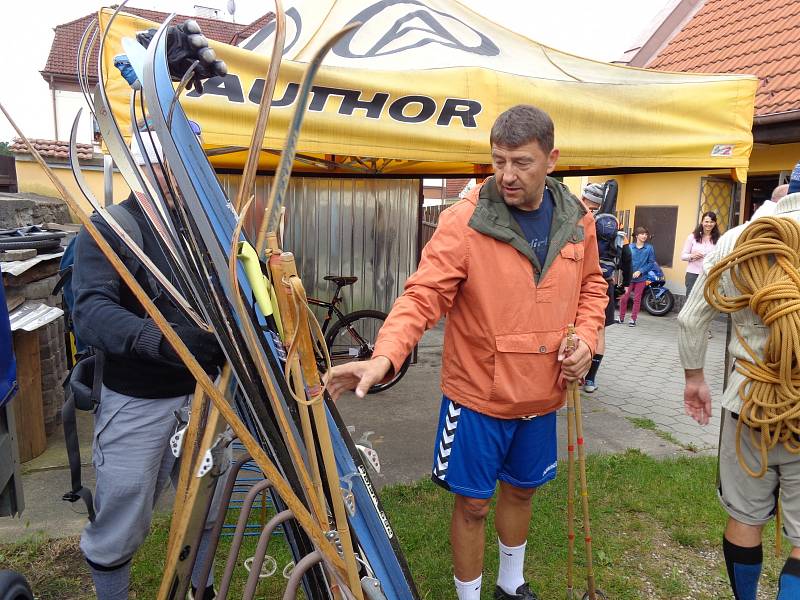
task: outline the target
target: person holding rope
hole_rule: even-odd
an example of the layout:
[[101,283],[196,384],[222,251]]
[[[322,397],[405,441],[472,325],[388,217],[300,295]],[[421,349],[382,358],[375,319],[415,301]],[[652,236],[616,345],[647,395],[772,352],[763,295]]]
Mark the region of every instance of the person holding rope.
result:
[[[410,277],[379,334],[372,359],[333,367],[325,381],[334,400],[344,391],[355,389],[359,398],[401,365],[426,330],[447,315],[441,377],[442,399],[431,479],[455,495],[451,532],[455,586],[459,600],[479,600],[481,592],[486,519],[498,480],[500,485],[495,520],[501,558],[494,598],[530,600],[538,598],[524,578],[523,567],[534,492],[556,476],[556,410],[565,403],[565,381],[579,380],[588,370],[603,323],[608,287],[601,274],[593,216],[563,184],[547,176],[554,168],[560,152],[554,146],[554,125],[547,113],[531,105],[518,105],[502,113],[491,128],[490,141],[494,174],[459,202],[442,213],[435,233],[425,248],[417,271]],[[575,349],[565,357],[567,327],[574,323],[578,336]]]
[[[783,531],[793,546],[779,578],[778,600],[800,599],[800,447],[796,433],[800,424],[796,416],[800,403],[800,364],[797,349],[800,344],[800,315],[792,305],[800,292],[798,249],[800,245],[800,174],[796,169],[787,195],[778,201],[774,216],[755,215],[750,224],[738,226],[721,236],[714,251],[707,257],[693,291],[679,316],[679,349],[686,380],[684,398],[686,412],[703,426],[709,422],[712,411],[710,390],[703,373],[708,327],[720,311],[731,314],[735,335],[728,346],[735,366],[723,395],[719,457],[719,498],[729,515],[723,539],[723,551],[730,582],[736,600],[756,600],[762,561],[762,529],[778,510],[778,491],[782,499],[784,522]],[[773,199],[787,191],[787,185],[773,193]]]

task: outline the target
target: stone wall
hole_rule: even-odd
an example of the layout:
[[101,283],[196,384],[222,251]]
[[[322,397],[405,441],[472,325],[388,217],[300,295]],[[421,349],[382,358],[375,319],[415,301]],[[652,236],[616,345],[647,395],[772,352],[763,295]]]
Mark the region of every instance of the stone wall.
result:
[[[64,319],[62,317],[38,330],[40,350],[43,409],[46,434],[51,435],[61,423],[61,408],[65,399],[62,384],[67,372],[67,365],[64,332]],[[67,224],[71,221],[66,205],[63,200],[30,194],[18,194],[0,193],[0,229],[13,229],[24,226],[51,223]],[[14,278],[10,278],[7,292],[22,296],[27,300],[35,300],[51,306],[61,306],[61,295],[53,296],[51,291],[60,277],[57,273],[17,286],[12,285]],[[41,263],[31,269],[41,268],[45,263]]]
[[38,330],[39,334],[40,355],[42,378],[42,395],[45,430],[47,436],[51,436],[61,423],[61,410],[64,400],[63,382],[67,371],[64,332],[64,319],[62,317]]
[[40,225],[44,223],[59,223],[63,224],[72,222],[67,206],[61,199],[31,194],[0,193],[0,228],[9,229],[32,225]]

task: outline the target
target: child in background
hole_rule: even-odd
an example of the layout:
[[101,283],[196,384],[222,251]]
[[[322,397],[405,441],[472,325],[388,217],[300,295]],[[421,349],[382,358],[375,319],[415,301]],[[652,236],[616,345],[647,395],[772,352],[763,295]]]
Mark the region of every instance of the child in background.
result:
[[649,233],[645,227],[641,226],[635,228],[634,237],[635,242],[628,245],[631,255],[631,264],[632,272],[631,283],[626,289],[620,300],[619,307],[619,323],[624,323],[629,298],[633,293],[634,301],[629,326],[635,328],[642,297],[646,284],[646,274],[656,266],[655,254],[652,245],[648,243]]

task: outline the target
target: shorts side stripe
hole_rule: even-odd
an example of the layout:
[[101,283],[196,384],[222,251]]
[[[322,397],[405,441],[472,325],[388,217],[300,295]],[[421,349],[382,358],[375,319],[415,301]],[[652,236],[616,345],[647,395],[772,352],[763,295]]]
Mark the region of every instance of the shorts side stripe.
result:
[[450,453],[453,445],[459,417],[462,409],[450,400],[448,407],[443,429],[441,433],[441,438],[433,471],[434,478],[445,479],[448,466]]

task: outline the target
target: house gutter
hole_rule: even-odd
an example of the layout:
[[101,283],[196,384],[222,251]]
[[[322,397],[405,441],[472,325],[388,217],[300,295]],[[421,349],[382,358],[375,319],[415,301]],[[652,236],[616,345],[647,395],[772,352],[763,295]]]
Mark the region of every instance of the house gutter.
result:
[[54,80],[53,75],[50,75],[50,82],[52,105],[53,116],[54,132],[54,139],[59,141],[58,131],[58,127],[56,105],[56,91],[54,85]]
[[792,110],[770,114],[754,117],[753,124],[752,130],[754,143],[772,144],[778,144],[795,143],[800,142],[800,110]]
[[771,124],[784,123],[789,121],[800,120],[800,110],[793,110],[777,113],[773,113],[761,116],[755,116],[753,122],[754,126],[759,125],[767,125]]

